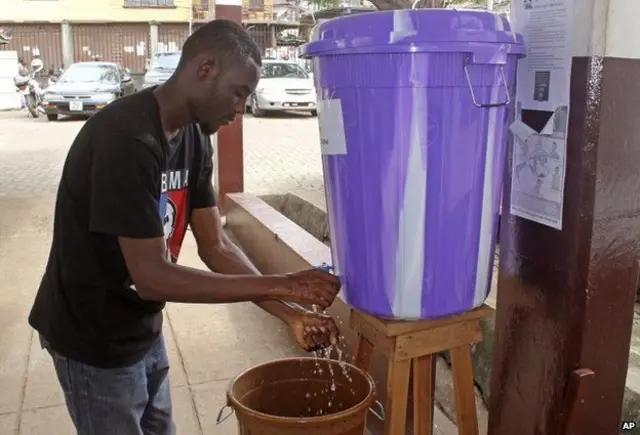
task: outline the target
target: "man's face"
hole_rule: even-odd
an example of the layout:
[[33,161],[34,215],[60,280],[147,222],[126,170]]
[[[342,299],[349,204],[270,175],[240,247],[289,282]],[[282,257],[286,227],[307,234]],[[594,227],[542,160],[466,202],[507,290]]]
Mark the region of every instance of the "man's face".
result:
[[253,60],[249,59],[235,62],[229,61],[221,66],[215,61],[202,63],[197,69],[198,81],[194,85],[191,110],[197,121],[201,126],[205,134],[213,134],[223,125],[230,124],[238,114],[244,113],[247,98],[256,88],[259,78],[259,67]]

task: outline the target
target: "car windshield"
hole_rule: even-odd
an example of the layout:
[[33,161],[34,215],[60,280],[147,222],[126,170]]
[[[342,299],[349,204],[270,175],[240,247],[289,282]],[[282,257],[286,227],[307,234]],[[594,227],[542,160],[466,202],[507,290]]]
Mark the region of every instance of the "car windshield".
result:
[[296,78],[305,79],[309,77],[305,71],[301,67],[296,64],[288,63],[264,63],[261,68],[261,79],[280,78]]
[[175,70],[179,62],[182,53],[161,53],[154,56],[151,65],[151,69],[166,69]]
[[62,83],[79,82],[94,82],[119,83],[119,75],[117,70],[114,66],[103,64],[74,64],[67,69],[62,75],[58,81]]

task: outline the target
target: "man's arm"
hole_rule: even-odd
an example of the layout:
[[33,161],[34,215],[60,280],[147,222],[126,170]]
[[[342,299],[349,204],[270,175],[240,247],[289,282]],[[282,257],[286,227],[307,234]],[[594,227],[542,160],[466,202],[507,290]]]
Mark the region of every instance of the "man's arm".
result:
[[247,301],[260,301],[274,297],[298,302],[309,303],[307,299],[324,300],[325,307],[333,301],[335,285],[325,276],[309,274],[299,277],[242,275],[236,276],[222,275],[179,266],[167,260],[163,226],[160,216],[159,194],[162,173],[160,169],[161,153],[155,146],[124,135],[118,135],[106,127],[103,133],[95,136],[91,166],[90,183],[91,189],[89,219],[89,231],[98,234],[107,234],[117,238],[129,274],[140,297],[149,300],[201,303],[221,303]]
[[141,299],[171,302],[198,303],[228,303],[250,301],[254,302],[264,300],[282,293],[282,289],[289,285],[285,277],[278,276],[260,277],[249,275],[230,276],[206,272],[196,269],[173,264],[165,259],[166,252],[164,238],[136,239],[119,237],[119,243],[129,272]]
[[[225,233],[222,227],[219,211],[217,207],[208,207],[193,210],[190,225],[196,239],[199,257],[212,272],[233,275],[261,275],[259,271],[242,251]],[[296,308],[284,302],[277,300],[264,300],[255,302],[261,308],[273,315],[288,323],[297,312]]]

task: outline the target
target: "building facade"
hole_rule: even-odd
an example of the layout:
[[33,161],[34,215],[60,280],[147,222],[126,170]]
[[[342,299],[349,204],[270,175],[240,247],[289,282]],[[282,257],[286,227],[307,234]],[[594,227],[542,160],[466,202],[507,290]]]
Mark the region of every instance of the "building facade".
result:
[[45,1],[27,0],[2,0],[2,14],[0,18],[0,27],[4,44],[0,44],[0,50],[14,50],[28,62],[38,55],[47,68],[64,68],[74,62],[94,59],[99,56],[100,60],[118,62],[135,74],[144,72],[149,58],[156,52],[179,50],[192,28],[215,18],[215,0],[49,0]]
[[303,2],[299,0],[242,0],[242,11],[243,15],[242,20],[245,27],[253,39],[262,51],[263,55],[267,55],[277,47],[284,48],[282,44],[287,44],[286,40],[292,36],[297,35],[300,27],[299,20],[304,10]]

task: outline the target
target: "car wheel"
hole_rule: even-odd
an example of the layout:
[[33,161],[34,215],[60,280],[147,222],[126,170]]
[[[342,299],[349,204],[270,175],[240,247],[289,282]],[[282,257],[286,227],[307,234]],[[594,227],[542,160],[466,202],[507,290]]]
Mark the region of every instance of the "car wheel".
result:
[[58,119],[58,114],[47,114],[47,120],[50,121],[57,121]]
[[261,109],[259,108],[258,104],[257,99],[254,94],[252,98],[251,103],[251,111],[253,116],[256,117],[260,117],[264,116],[265,112]]
[[318,113],[317,114],[317,110],[312,110],[311,112],[311,116],[313,117],[317,117]]

